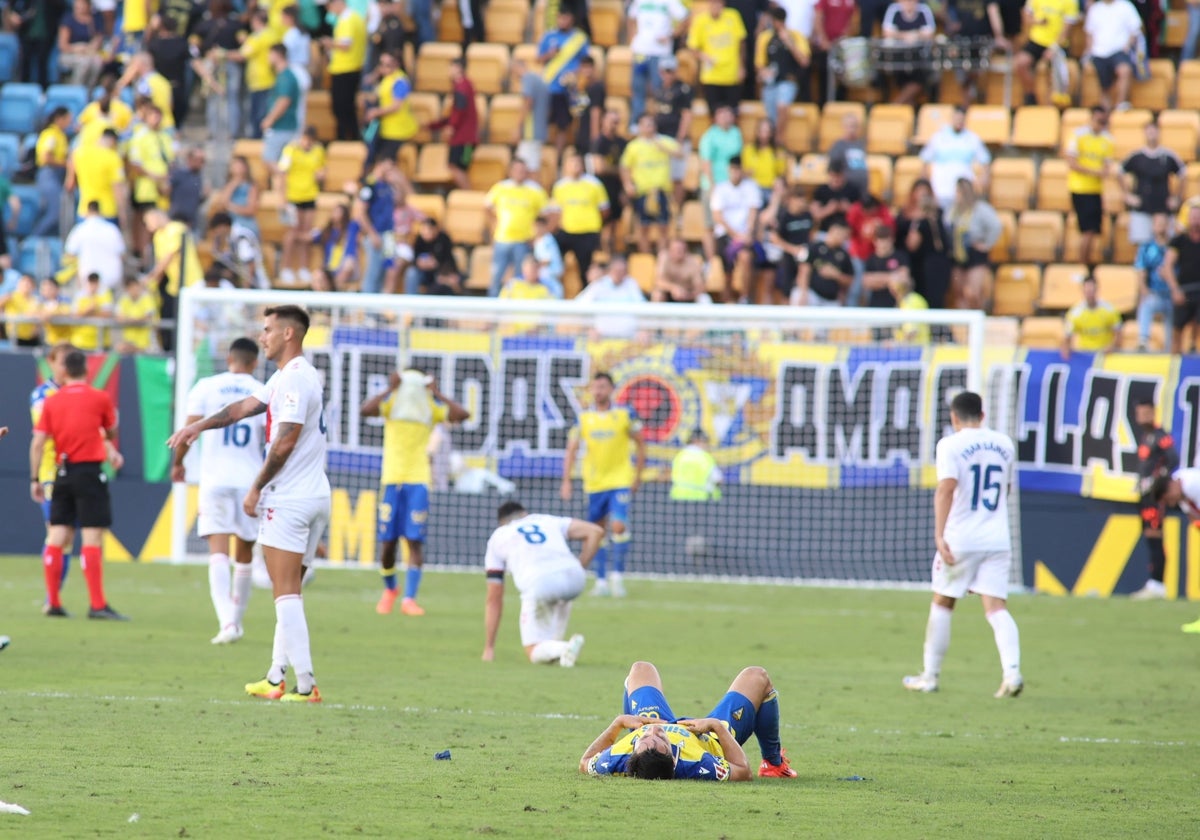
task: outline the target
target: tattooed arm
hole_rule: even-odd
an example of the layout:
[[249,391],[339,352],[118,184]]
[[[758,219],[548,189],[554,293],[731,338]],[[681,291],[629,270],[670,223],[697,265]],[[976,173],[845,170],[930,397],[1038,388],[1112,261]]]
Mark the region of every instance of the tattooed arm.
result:
[[261,492],[275,477],[283,467],[292,453],[298,441],[303,425],[298,423],[279,423],[275,430],[275,436],[259,474],[243,501],[243,509],[250,517],[256,517]]
[[203,431],[229,426],[243,419],[264,413],[268,406],[252,395],[229,405],[205,419],[188,424],[172,435],[167,442],[168,447],[191,446]]

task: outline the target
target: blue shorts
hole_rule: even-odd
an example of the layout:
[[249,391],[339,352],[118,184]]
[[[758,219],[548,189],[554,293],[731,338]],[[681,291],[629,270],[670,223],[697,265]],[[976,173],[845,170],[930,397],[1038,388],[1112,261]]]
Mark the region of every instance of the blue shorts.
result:
[[[749,698],[738,692],[728,691],[707,716],[726,722],[738,743],[743,744],[754,731],[756,719],[756,710]],[[625,695],[623,714],[657,718],[670,723],[680,719],[671,709],[665,695],[657,687],[643,686]]]
[[379,540],[383,542],[393,542],[401,538],[414,542],[423,542],[426,537],[429,503],[429,494],[427,485],[421,484],[384,485],[378,512],[378,528]]
[[607,518],[611,521],[617,521],[628,523],[629,519],[628,511],[631,493],[628,488],[604,491],[588,494],[588,521],[595,523]]

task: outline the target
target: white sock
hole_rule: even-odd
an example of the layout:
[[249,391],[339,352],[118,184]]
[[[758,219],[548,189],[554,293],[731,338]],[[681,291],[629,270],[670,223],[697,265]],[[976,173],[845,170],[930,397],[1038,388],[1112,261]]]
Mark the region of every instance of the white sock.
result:
[[233,572],[232,599],[232,622],[241,628],[251,591],[253,570],[251,564],[234,563]]
[[568,643],[565,641],[545,641],[539,643],[534,646],[530,654],[531,662],[535,664],[548,664],[558,661],[563,654],[568,650]]
[[950,643],[952,610],[937,604],[931,604],[930,613],[927,624],[924,648],[924,675],[935,679],[939,676],[941,666]]
[[1017,625],[1007,609],[1001,609],[988,615],[987,618],[993,629],[995,641],[1000,657],[1004,679],[1020,679],[1020,655],[1019,632]]
[[209,559],[209,572],[210,594],[220,627],[224,628],[230,623],[233,612],[233,605],[230,594],[231,581],[230,558],[226,553],[212,553]]
[[282,626],[287,657],[294,671],[297,681],[297,690],[301,693],[310,693],[314,681],[308,629],[304,611],[302,597],[298,595],[285,595],[276,599],[277,625]]
[[267,675],[268,681],[278,685],[286,675],[288,662],[286,650],[286,644],[283,624],[277,618],[273,640],[272,663]]

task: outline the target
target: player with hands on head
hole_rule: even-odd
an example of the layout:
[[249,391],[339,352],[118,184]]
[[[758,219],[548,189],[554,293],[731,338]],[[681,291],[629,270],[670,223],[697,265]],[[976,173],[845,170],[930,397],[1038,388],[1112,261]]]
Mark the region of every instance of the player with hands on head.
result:
[[1008,507],[1008,495],[1016,465],[1016,448],[1008,436],[983,427],[984,414],[981,396],[965,390],[953,398],[950,408],[954,433],[940,440],[936,448],[937,487],[934,496],[936,553],[933,562],[932,581],[933,597],[926,629],[923,673],[903,678],[904,688],[919,692],[937,692],[941,665],[949,646],[952,614],[957,601],[972,592],[981,595],[985,615],[992,628],[1002,667],[1002,682],[994,697],[1017,697],[1025,687],[1020,669],[1019,631],[1006,605],[1012,557]]
[[[482,660],[492,662],[503,606],[505,570],[509,572],[521,597],[520,628],[522,644],[530,661],[536,664],[558,663],[563,667],[574,667],[585,638],[578,633],[564,640],[572,603],[584,590],[586,583],[585,570],[601,545],[605,531],[598,525],[577,519],[530,513],[518,501],[507,501],[498,510],[499,525],[488,541],[484,564],[488,583],[485,610],[485,643]],[[567,540],[581,540],[583,544],[578,559],[570,550]]]
[[[326,472],[326,428],[323,410],[323,387],[319,373],[303,355],[303,341],[311,322],[307,312],[296,305],[267,307],[259,342],[267,359],[277,364],[277,371],[255,393],[177,431],[168,441],[169,446],[191,445],[204,431],[226,427],[268,411],[268,451],[264,462],[241,504],[246,514],[259,519],[258,537],[273,585],[277,617],[270,669],[263,680],[245,685],[247,695],[293,702],[320,702],[322,698],[315,682],[308,627],[300,588],[305,569],[311,563],[329,520],[331,491]],[[289,663],[296,677],[296,691],[287,692],[284,679]]]
[[634,662],[624,682],[623,712],[592,742],[579,761],[580,772],[590,775],[618,775],[646,779],[692,779],[706,781],[749,781],[753,776],[742,745],[754,734],[762,754],[759,777],[796,777],[779,740],[780,719],[778,695],[766,670],[760,667],[745,667],[733,680],[728,690],[706,718],[678,718],[668,704],[657,668],[650,662]]
[[429,509],[429,490],[432,479],[432,469],[428,452],[429,442],[434,428],[441,423],[461,423],[471,416],[465,408],[442,393],[433,377],[413,368],[389,374],[388,389],[367,399],[359,409],[362,417],[380,417],[384,420],[383,457],[378,525],[381,571],[385,589],[375,609],[378,614],[390,614],[398,594],[395,568],[399,538],[403,537],[408,549],[408,561],[401,610],[404,615],[419,616],[425,613],[416,600],[421,580]]

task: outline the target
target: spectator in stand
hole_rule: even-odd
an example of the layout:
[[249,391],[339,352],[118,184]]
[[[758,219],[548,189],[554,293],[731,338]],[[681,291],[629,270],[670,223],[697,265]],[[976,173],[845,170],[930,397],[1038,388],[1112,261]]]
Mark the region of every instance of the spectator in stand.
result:
[[117,225],[102,216],[99,201],[89,201],[85,216],[75,225],[66,238],[64,248],[66,254],[75,258],[77,262],[77,278],[81,282],[92,273],[99,275],[103,287],[111,291],[119,289],[124,278],[125,239]]
[[1014,70],[1024,89],[1024,103],[1029,106],[1038,104],[1036,81],[1037,67],[1049,51],[1058,49],[1060,44],[1068,41],[1070,27],[1079,19],[1079,4],[1077,0],[1067,0],[1061,3],[1053,2],[1030,3],[1024,6],[1024,18],[1029,24],[1028,36],[1022,48],[1014,57]]
[[876,26],[882,27],[888,12],[893,4],[887,0],[858,0],[859,11],[860,37],[868,39],[876,38]]
[[[624,208],[625,189],[620,170],[620,163],[628,141],[619,134],[620,114],[615,111],[607,111],[602,119],[600,136],[595,139],[587,157],[587,170],[597,178],[605,188],[609,206],[601,231],[600,250],[611,252],[617,227]],[[586,286],[588,272],[581,269],[580,273]],[[672,158],[672,179],[674,176],[674,158]]]
[[1080,234],[1079,262],[1089,264],[1094,238],[1101,233],[1104,213],[1102,198],[1105,178],[1114,165],[1115,144],[1108,130],[1108,111],[1098,104],[1091,109],[1089,124],[1076,130],[1067,147],[1067,158],[1069,170],[1067,183]]
[[1128,95],[1133,74],[1134,52],[1143,36],[1141,18],[1130,0],[1095,0],[1088,9],[1084,25],[1087,42],[1085,60],[1090,59],[1102,92],[1100,104],[1107,110],[1125,110],[1129,108]]
[[284,234],[279,276],[282,283],[289,286],[298,281],[303,285],[311,285],[311,275],[308,265],[308,245],[315,217],[316,199],[320,194],[325,175],[326,157],[324,147],[319,143],[315,127],[310,127],[284,148],[278,164],[279,175],[275,190],[283,192],[287,205],[286,217],[289,224]]
[[[538,263],[531,253],[522,259],[518,270],[506,280],[497,297],[512,300],[546,300],[552,298],[552,293],[540,280],[540,273]],[[528,324],[518,331],[524,331],[535,328],[536,324]]]
[[897,284],[902,282],[911,285],[911,269],[907,253],[896,249],[893,231],[890,227],[883,225],[875,227],[872,253],[864,260],[863,288],[866,294],[865,306],[873,308],[895,308],[898,302],[892,291]]
[[[930,7],[917,0],[897,0],[888,6],[883,22],[883,37],[915,46],[932,44],[936,31],[936,20]],[[896,72],[890,75],[897,88],[893,102],[899,104],[914,104],[928,85],[930,68],[918,64],[913,70]]]
[[548,198],[543,188],[529,176],[529,169],[523,160],[516,158],[510,163],[509,178],[494,185],[487,193],[485,204],[491,230],[493,250],[489,296],[498,296],[505,274],[509,269],[518,270],[520,263],[531,251],[535,220],[548,204]]
[[87,0],[73,0],[70,11],[63,15],[60,21],[57,35],[58,61],[63,75],[60,82],[83,85],[90,91],[98,80],[103,64],[101,53],[103,34],[96,26],[91,3]]
[[[647,97],[653,87],[659,84],[664,60],[669,59],[674,64],[673,46],[675,39],[683,36],[686,29],[689,12],[680,0],[632,0],[626,14],[627,40],[635,57],[631,80],[631,131],[646,108]],[[675,136],[675,132],[666,130],[660,124],[659,133]]]
[[145,97],[138,102],[138,112],[143,122],[135,131],[128,150],[129,171],[133,178],[133,204],[135,224],[132,233],[133,251],[140,260],[144,254],[148,240],[145,223],[145,214],[153,209],[164,209],[169,206],[169,172],[174,159],[174,145],[171,138],[162,128],[163,115],[159,107]]
[[[814,16],[812,48],[812,65],[816,74],[818,103],[823,107],[826,102],[829,91],[829,58],[839,47],[840,42],[848,35],[849,25],[856,9],[855,0],[818,0],[814,10]],[[845,99],[845,90],[838,82],[835,86],[834,99],[839,100]],[[865,16],[866,4],[862,4]]]
[[263,159],[273,171],[277,167],[284,149],[296,139],[301,127],[299,120],[303,94],[300,84],[290,65],[286,47],[276,42],[269,48],[268,57],[274,77],[274,83],[269,94],[268,107],[260,123],[263,140]]
[[916,292],[934,309],[943,309],[950,284],[952,265],[948,252],[949,237],[942,213],[933,195],[932,188],[927,180],[920,179],[914,183],[907,200],[896,219],[896,242],[908,255]]
[[[71,316],[77,319],[108,319],[113,315],[113,299],[112,292],[102,286],[100,276],[94,272],[85,277],[71,303]],[[104,349],[107,343],[104,329],[93,324],[77,324],[72,327],[70,342],[76,349],[92,352]]]
[[845,249],[849,234],[849,227],[841,213],[826,217],[822,225],[823,238],[809,247],[807,261],[801,264],[790,300],[792,306],[840,306],[843,297],[854,279],[854,270],[849,253]]
[[656,262],[654,281],[650,299],[655,302],[700,303],[711,303],[711,299],[706,290],[705,267],[699,257],[688,252],[687,244],[681,238],[673,237],[667,248],[660,253]]
[[214,141],[226,141],[241,136],[242,118],[241,102],[243,70],[239,52],[239,36],[242,26],[240,18],[234,16],[230,0],[210,0],[208,14],[197,26],[195,34],[200,55],[196,62],[206,66],[202,69],[192,64],[202,77],[207,76],[212,82],[213,94],[208,97],[206,105],[206,121]]
[[668,196],[671,189],[670,160],[681,153],[674,139],[657,134],[654,116],[644,113],[638,124],[638,135],[627,144],[620,159],[620,171],[626,194],[631,199],[637,221],[637,238],[639,251],[647,254],[650,250],[651,231],[660,248],[665,247],[667,226],[670,220],[670,206]]
[[[929,309],[928,302],[914,290],[911,271],[907,272],[898,272],[893,275],[890,290],[892,298],[896,301],[896,308],[903,311],[923,311]],[[930,325],[916,322],[906,322],[894,328],[893,339],[896,343],[914,345],[928,345],[932,338]]]
[[[1152,221],[1158,215],[1173,214],[1179,210],[1186,196],[1185,166],[1178,155],[1160,145],[1160,134],[1157,122],[1151,121],[1144,126],[1146,145],[1129,156],[1122,165],[1125,204],[1129,211],[1129,242],[1139,246],[1153,240]],[[1176,178],[1176,190],[1172,193],[1170,180]]]
[[825,230],[824,221],[837,214],[844,219],[852,206],[861,200],[862,192],[849,180],[845,164],[841,161],[831,158],[827,168],[827,182],[818,187],[814,193],[810,209],[816,228],[821,231]]
[[327,70],[330,76],[330,83],[332,106],[337,126],[336,136],[339,141],[357,141],[362,139],[359,130],[356,99],[365,64],[367,43],[367,28],[363,17],[348,7],[346,0],[330,0],[327,5],[327,12],[336,17],[331,38],[325,40],[325,45],[330,55]]
[[152,296],[147,293],[139,278],[130,276],[124,283],[124,294],[117,302],[115,308],[116,321],[122,328],[116,343],[117,352],[124,354],[146,353],[152,349],[152,335],[150,327],[157,319],[157,305]]
[[[992,156],[978,135],[966,128],[966,109],[958,105],[952,112],[950,123],[935,133],[920,154],[923,165],[922,177],[929,180],[939,204],[946,209],[956,200],[957,182],[965,177],[972,181],[980,193],[986,192],[988,171]],[[980,170],[976,176],[976,166]]]
[[413,246],[414,257],[413,263],[407,270],[405,280],[405,293],[410,294],[430,294],[429,289],[436,285],[438,273],[445,265],[454,264],[453,245],[447,234],[440,229],[436,219],[427,216],[421,222]]
[[98,143],[106,129],[112,129],[118,138],[124,138],[133,123],[133,110],[115,95],[116,76],[106,74],[102,76],[100,86],[102,90],[101,95],[86,106],[76,119],[79,129],[75,139],[75,146],[79,147]]
[[259,237],[259,229],[256,216],[258,210],[259,188],[253,179],[249,162],[245,157],[235,156],[230,159],[227,180],[224,186],[214,194],[210,208],[212,212],[223,211],[230,215],[233,223],[241,225],[252,231],[255,236]]
[[951,286],[957,308],[982,310],[986,305],[992,279],[990,253],[1002,234],[1003,228],[995,210],[985,201],[977,195],[972,181],[963,177],[958,183],[958,196],[947,217],[952,247],[952,256],[955,266],[951,279]]
[[591,148],[592,138],[599,135],[600,124],[605,107],[607,95],[604,79],[596,76],[595,60],[589,55],[585,55],[580,59],[578,72],[570,87],[570,108],[575,119],[574,142],[576,150],[586,151]]
[[740,13],[726,7],[724,0],[708,0],[696,4],[688,33],[687,47],[696,53],[700,66],[699,76],[710,113],[714,114],[723,106],[736,110],[741,99],[747,64],[743,62],[743,45],[749,35]]
[[1169,246],[1170,228],[1170,218],[1165,212],[1153,215],[1151,241],[1140,243],[1134,264],[1140,273],[1140,298],[1137,310],[1138,334],[1138,352],[1149,351],[1151,328],[1156,315],[1161,315],[1164,327],[1164,340],[1163,349],[1170,352],[1173,342],[1173,306],[1171,298],[1171,288],[1163,278],[1161,270]]
[[[20,275],[16,287],[12,293],[2,296],[3,304],[0,309],[7,318],[33,319],[37,317],[40,307],[40,301],[37,294],[37,284],[31,275]],[[6,325],[7,335],[16,347],[36,347],[41,345],[39,324],[33,321],[14,322],[10,320]]]
[[865,141],[861,134],[861,121],[857,114],[847,113],[842,117],[843,134],[831,147],[828,154],[828,159],[831,164],[836,160],[844,165],[847,180],[857,188],[860,194],[864,195],[868,192],[869,174]]
[[[712,229],[713,220],[711,216],[711,196],[715,186],[728,180],[729,161],[742,154],[743,138],[736,122],[736,107],[722,105],[714,113],[713,122],[700,138],[698,152],[701,170],[700,177],[700,199],[706,209],[706,222],[708,229]],[[703,245],[706,257],[710,257],[715,253],[711,235],[706,235]]]
[[1083,300],[1071,308],[1065,316],[1065,333],[1060,353],[1064,360],[1069,360],[1073,348],[1081,352],[1104,353],[1116,352],[1120,349],[1121,325],[1122,321],[1121,314],[1110,304],[1098,298],[1098,283],[1093,275],[1089,275],[1082,280]]
[[464,61],[455,58],[450,64],[450,78],[452,85],[450,113],[428,125],[428,130],[435,131],[449,128],[449,166],[457,189],[470,189],[468,172],[474,148],[478,142],[479,129],[474,87],[466,75]]
[[768,24],[757,36],[754,65],[761,85],[761,97],[768,120],[773,124],[776,142],[781,145],[785,142],[788,109],[800,93],[800,101],[809,101],[811,86],[809,71],[811,51],[807,38],[800,32],[786,28],[787,12],[778,5],[768,9],[766,17]]
[[751,142],[743,146],[741,154],[744,168],[751,180],[759,186],[762,194],[762,205],[766,206],[770,201],[778,183],[783,182],[786,175],[787,163],[786,150],[777,143],[777,135],[769,118],[762,118],[757,125],[755,136]]
[[805,189],[797,185],[789,188],[781,187],[775,191],[771,202],[763,212],[764,224],[764,249],[768,262],[775,266],[775,276],[774,289],[777,300],[787,301],[796,285],[796,280],[799,267],[807,258],[814,225],[813,216],[808,212]]
[[[687,161],[692,149],[690,135],[694,94],[692,87],[678,78],[678,61],[673,55],[658,59],[658,81],[652,93],[654,99],[648,109],[655,116],[657,133],[675,139],[680,148],[680,156],[671,159],[671,173],[673,206],[681,207],[685,197],[684,179],[686,175]],[[610,202],[614,199],[610,192]]]
[[69,143],[67,135],[72,119],[69,109],[57,106],[51,113],[35,144],[35,160],[37,167],[35,182],[38,194],[39,210],[30,232],[31,236],[55,236],[59,234],[63,188],[66,177],[66,165],[69,152]]
[[600,180],[584,172],[583,159],[579,154],[568,152],[562,163],[563,176],[554,185],[551,191],[551,202],[557,209],[559,217],[558,247],[563,257],[568,253],[574,253],[578,264],[580,276],[585,278],[593,255],[599,248],[605,213],[610,209],[607,190]]
[[[396,280],[403,278],[413,259],[412,241],[415,237],[420,221],[426,216],[408,201],[413,191],[411,185],[397,168],[396,206],[394,216],[394,227],[396,243],[396,252],[394,260]],[[394,286],[387,290],[394,293],[400,287]]]
[[286,50],[289,68],[295,78],[299,88],[297,111],[296,117],[298,126],[306,126],[306,98],[312,87],[312,76],[308,67],[311,60],[311,37],[300,25],[298,8],[294,5],[283,6],[281,13],[283,32],[280,43]]
[[621,303],[644,302],[645,298],[636,279],[627,274],[627,264],[623,258],[617,257],[609,262],[607,273],[588,284],[573,300],[583,303]]
[[20,41],[20,78],[22,82],[39,84],[44,87],[50,83],[50,58],[54,48],[57,32],[57,25],[62,8],[59,0],[10,0],[6,5],[5,21],[8,28],[16,33]]
[[[196,246],[194,235],[183,222],[172,220],[162,210],[151,210],[146,217],[147,227],[152,235],[152,245],[155,263],[145,280],[149,286],[157,285],[161,319],[172,322],[176,319],[178,297],[180,289],[201,283],[203,271]],[[164,353],[174,352],[175,326],[171,324],[161,328],[159,332],[159,342]]]
[[855,277],[845,301],[846,306],[862,306],[865,263],[876,252],[877,232],[878,228],[883,227],[894,229],[894,219],[888,207],[872,195],[866,194],[850,208],[847,218],[851,233],[848,249],[855,269]]
[[255,233],[239,223],[235,223],[229,213],[217,212],[209,218],[207,233],[213,264],[222,269],[226,275],[236,280],[236,285],[241,288],[251,288],[266,289],[272,287],[266,276],[262,260],[261,247]]
[[143,38],[153,16],[157,10],[157,4],[152,0],[131,0],[126,2],[121,16],[122,26],[122,38],[125,48],[129,50],[137,50],[141,49]]
[[383,156],[396,159],[404,143],[411,142],[420,128],[410,108],[409,97],[412,92],[412,85],[407,75],[400,67],[400,61],[397,56],[384,53],[379,58],[378,68],[381,77],[376,90],[376,105],[367,111],[366,116],[369,122],[378,122],[370,153],[372,158]]
[[169,189],[170,199],[168,212],[171,217],[181,219],[194,228],[200,217],[200,210],[209,196],[210,191],[204,176],[206,157],[202,146],[194,146],[186,150],[184,157],[184,165],[173,165],[169,175]]
[[127,229],[125,204],[126,196],[125,163],[116,150],[118,140],[116,132],[111,129],[105,129],[98,142],[93,144],[76,146],[69,160],[64,190],[69,194],[77,188],[79,194],[78,215],[83,216],[92,202],[97,202],[101,216],[122,229]]
[[171,91],[171,126],[183,126],[189,109],[190,93],[188,86],[188,73],[191,60],[191,48],[185,31],[179,28],[178,22],[172,17],[163,15],[159,19],[152,38],[146,45],[147,54],[151,56],[157,72],[169,82]]
[[[1011,46],[1005,36],[999,0],[953,0],[948,6],[949,18],[947,33],[957,38],[979,42],[991,38],[994,50],[1006,50]],[[955,71],[962,93],[963,106],[967,107],[979,101],[979,84],[986,74],[986,70],[966,70],[960,69]]]
[[363,266],[361,289],[364,293],[377,294],[385,287],[395,289],[396,275],[394,268],[395,246],[394,219],[395,215],[397,174],[394,159],[379,156],[374,162],[372,168],[360,187],[352,216],[359,226],[359,247],[362,254]]
[[1197,54],[1197,48],[1200,43],[1200,0],[1187,0],[1186,4],[1188,25],[1180,57],[1180,62],[1194,59]]
[[1191,339],[1189,346],[1195,347],[1197,324],[1200,320],[1200,205],[1189,204],[1186,227],[1170,241],[1160,274],[1170,288],[1174,307],[1172,352],[1177,355],[1183,352],[1185,327],[1191,326]]
[[532,255],[538,266],[539,281],[549,290],[551,297],[561,300],[564,296],[563,277],[565,269],[562,251],[557,240],[550,227],[550,220],[544,215],[539,215],[535,221],[535,234],[532,247]]
[[763,205],[761,192],[757,184],[745,176],[741,158],[735,155],[728,163],[728,179],[713,188],[711,206],[717,252],[723,261],[726,278],[724,294],[726,301],[738,299],[743,303],[757,303],[756,269],[763,263],[761,246],[756,241],[759,211]]
[[53,277],[45,277],[41,282],[39,288],[40,303],[38,313],[42,320],[43,343],[50,346],[62,343],[69,343],[73,328],[65,322],[70,317],[71,305],[70,296],[64,292]]
[[535,172],[540,170],[542,146],[548,141],[551,94],[549,86],[540,73],[532,69],[526,69],[524,62],[514,59],[513,66],[514,77],[518,78],[522,97],[522,108],[515,137],[516,147],[515,157],[524,161],[528,169]]
[[358,222],[352,221],[349,208],[343,203],[334,206],[324,227],[313,233],[312,241],[322,254],[322,272],[326,282],[321,283],[315,273],[313,279],[314,290],[343,291],[348,289],[355,279],[358,266]]
[[127,87],[132,91],[136,99],[149,98],[160,111],[162,118],[162,128],[172,135],[175,131],[174,110],[174,96],[171,82],[157,71],[153,57],[148,53],[143,52],[133,56],[124,74],[118,81],[116,87],[117,94]]
[[582,57],[588,54],[589,39],[586,33],[576,26],[575,13],[569,8],[560,5],[556,22],[556,29],[545,33],[538,44],[538,60],[542,66],[542,77],[548,85],[550,97],[549,108],[549,121],[556,129],[556,144],[560,155],[566,144],[567,133],[573,121],[571,106],[570,82],[579,70]]

